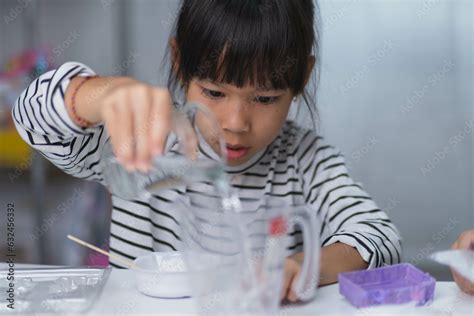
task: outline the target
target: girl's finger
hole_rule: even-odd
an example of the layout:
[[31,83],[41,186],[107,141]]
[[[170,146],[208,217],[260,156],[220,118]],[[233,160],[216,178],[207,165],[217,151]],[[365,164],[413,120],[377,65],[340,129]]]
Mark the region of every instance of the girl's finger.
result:
[[134,164],[134,160],[133,125],[133,120],[132,116],[133,114],[130,107],[127,103],[128,103],[128,99],[125,98],[125,100],[122,99],[120,104],[117,104],[116,109],[116,118],[115,122],[116,126],[117,144],[117,152],[116,150],[117,159],[130,171],[134,170],[135,166]]
[[117,138],[116,133],[116,123],[115,125],[116,116],[112,104],[104,104],[103,113],[102,115],[104,123],[105,128],[107,132],[110,137],[110,141],[115,155],[117,155],[116,148],[118,148]]
[[134,162],[138,169],[144,172],[150,168],[150,164],[149,139],[149,118],[152,99],[150,91],[144,90],[133,95],[131,102],[133,102],[133,121],[134,125],[133,127],[134,141],[136,145],[135,148]]
[[451,269],[451,270],[453,277],[454,280],[461,290],[466,293],[472,295],[474,295],[474,283],[471,282],[463,277],[453,269]]
[[152,93],[152,104],[150,112],[150,147],[154,156],[162,154],[163,152],[167,137],[171,127],[172,111],[172,104],[171,98],[167,92],[159,89],[154,89]]
[[297,302],[299,299],[294,290],[293,289],[295,286],[296,280],[299,278],[300,272],[299,268],[298,270],[295,274],[294,272],[291,282],[289,286],[288,296],[287,297],[290,302]]
[[468,250],[471,249],[471,244],[474,244],[474,232],[470,231],[469,231],[462,234],[461,235],[458,240],[457,247],[457,248],[462,249]]
[[283,299],[288,298],[288,295],[290,290],[290,286],[292,282],[294,274],[296,273],[293,268],[291,260],[287,259],[285,261],[284,274],[283,285],[280,297],[280,300],[285,300]]
[[451,249],[458,249],[458,240],[457,240],[452,244]]
[[283,284],[280,296],[280,299],[281,301],[285,299],[286,298],[288,293],[289,287],[291,280],[291,275],[285,271]]

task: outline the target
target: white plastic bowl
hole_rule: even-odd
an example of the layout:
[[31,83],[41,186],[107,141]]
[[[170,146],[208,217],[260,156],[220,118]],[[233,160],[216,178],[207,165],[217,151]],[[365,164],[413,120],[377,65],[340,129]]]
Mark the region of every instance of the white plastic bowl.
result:
[[135,259],[133,269],[135,272],[137,289],[142,293],[149,296],[161,298],[179,298],[190,297],[192,293],[189,280],[189,275],[187,271],[182,253],[178,252],[154,252],[139,257]]

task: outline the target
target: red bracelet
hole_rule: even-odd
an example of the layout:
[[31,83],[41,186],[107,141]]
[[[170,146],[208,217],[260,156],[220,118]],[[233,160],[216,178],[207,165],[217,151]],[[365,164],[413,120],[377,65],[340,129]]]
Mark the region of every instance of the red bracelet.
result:
[[75,89],[72,95],[71,102],[71,112],[74,120],[79,123],[80,126],[86,128],[93,126],[95,124],[79,116],[76,110],[76,96],[78,91],[82,86],[82,85],[90,79],[98,77],[99,76],[88,76],[90,77],[85,77],[83,81],[82,80]]

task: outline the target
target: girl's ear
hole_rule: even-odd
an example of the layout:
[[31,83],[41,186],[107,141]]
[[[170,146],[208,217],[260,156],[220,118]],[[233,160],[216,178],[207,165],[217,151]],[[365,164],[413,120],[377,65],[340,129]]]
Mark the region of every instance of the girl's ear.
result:
[[310,78],[314,67],[315,65],[315,56],[311,56],[313,55],[309,56],[308,64],[305,77],[304,86],[306,86],[309,81]]

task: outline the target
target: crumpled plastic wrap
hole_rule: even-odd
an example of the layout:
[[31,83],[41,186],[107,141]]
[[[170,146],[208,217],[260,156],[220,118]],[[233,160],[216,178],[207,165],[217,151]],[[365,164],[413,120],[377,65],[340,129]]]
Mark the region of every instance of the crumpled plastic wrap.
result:
[[444,264],[449,266],[458,272],[458,273],[471,282],[474,282],[474,250],[447,250],[433,253],[430,257],[433,260],[439,263]]

